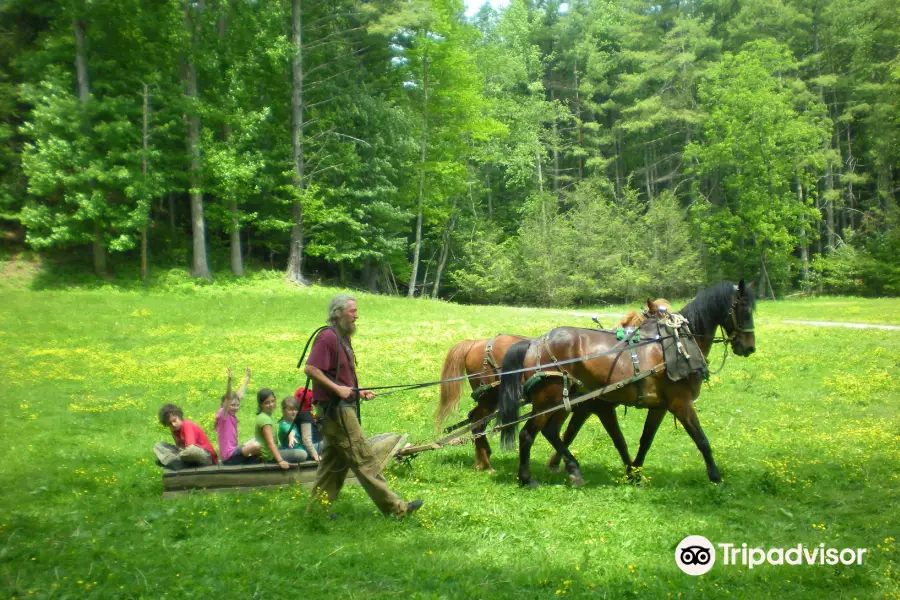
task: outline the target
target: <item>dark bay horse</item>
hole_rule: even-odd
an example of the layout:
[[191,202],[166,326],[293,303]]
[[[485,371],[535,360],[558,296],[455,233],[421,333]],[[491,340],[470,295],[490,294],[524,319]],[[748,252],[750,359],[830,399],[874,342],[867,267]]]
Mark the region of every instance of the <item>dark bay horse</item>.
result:
[[[564,446],[569,447],[583,425],[591,414],[596,414],[600,419],[621,455],[626,467],[630,469],[630,458],[627,451],[627,445],[622,438],[615,433],[618,429],[615,407],[605,403],[600,406],[592,407],[589,402],[587,407],[575,407],[563,438]],[[641,324],[650,319],[662,319],[673,310],[671,302],[664,298],[658,298],[654,300],[647,299],[647,309],[633,310],[625,314],[616,325],[616,327],[626,327],[639,328]],[[554,450],[547,464],[547,468],[553,472],[557,472],[563,455]]]
[[[628,471],[642,466],[660,424],[667,411],[671,412],[681,423],[703,455],[710,480],[719,483],[721,478],[693,405],[701,390],[702,374],[695,372],[680,381],[672,381],[663,371],[643,379],[643,402],[639,404],[638,387],[632,383],[612,392],[576,405],[576,413],[598,415],[612,438]],[[555,367],[566,371],[583,384],[576,393],[583,394],[629,378],[635,374],[628,347],[616,339],[615,332],[563,327],[530,342],[520,342],[509,349],[503,364],[503,371],[508,372],[523,368],[534,368],[522,374],[503,375],[500,388],[499,424],[509,424],[518,419],[518,400],[523,394],[523,382],[543,365],[553,362],[553,357],[560,361],[620,349],[621,352]],[[751,289],[742,281],[737,285],[725,281],[703,291],[679,313],[689,320],[691,330],[704,356],[708,356],[716,330],[722,327],[735,355],[746,357],[755,351],[755,342],[752,313],[755,305]],[[567,415],[564,409],[528,419],[519,435],[520,455],[518,478],[521,485],[537,486],[530,474],[530,451],[538,432],[542,433],[563,459],[572,482],[578,484],[583,481],[578,463],[558,435]],[[613,409],[620,404],[649,409],[636,458],[631,461]],[[563,402],[562,382],[559,378],[547,378],[531,388],[529,393],[534,415]],[[661,344],[653,343],[635,348],[640,371],[646,371],[664,362]],[[508,427],[502,430],[501,443],[505,446],[515,446],[515,428]]]
[[[478,421],[496,410],[498,399],[498,386],[500,378],[500,369],[509,348],[515,343],[532,339],[524,336],[501,334],[492,338],[481,340],[463,340],[452,347],[445,358],[441,375],[442,380],[452,379],[464,375],[481,375],[468,379],[473,392],[481,388],[475,408],[470,411],[468,415],[471,422]],[[438,430],[448,416],[457,409],[461,392],[462,380],[441,384],[439,404],[435,413],[435,425]],[[486,437],[477,437],[475,441],[475,469],[493,471],[489,458],[492,451]],[[472,430],[475,435],[484,431],[486,423]]]

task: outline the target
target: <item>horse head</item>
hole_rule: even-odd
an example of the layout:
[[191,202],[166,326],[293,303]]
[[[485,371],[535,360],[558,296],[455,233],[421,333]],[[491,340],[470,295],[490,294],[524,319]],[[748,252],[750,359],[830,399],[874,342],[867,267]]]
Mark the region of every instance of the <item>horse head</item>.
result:
[[755,340],[753,314],[755,303],[752,291],[752,285],[745,285],[743,278],[734,288],[729,317],[723,325],[727,338],[731,345],[733,352],[738,356],[746,357],[751,355],[755,350]]
[[658,298],[654,300],[648,298],[647,303],[646,316],[656,318],[661,318],[671,311],[671,303],[664,298]]

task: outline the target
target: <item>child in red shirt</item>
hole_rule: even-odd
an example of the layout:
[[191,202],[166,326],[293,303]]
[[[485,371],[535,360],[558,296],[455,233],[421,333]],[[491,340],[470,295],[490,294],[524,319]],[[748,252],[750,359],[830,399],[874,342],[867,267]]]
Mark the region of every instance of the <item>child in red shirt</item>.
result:
[[160,424],[171,430],[175,445],[162,442],[157,443],[154,447],[154,452],[161,464],[165,467],[175,469],[193,466],[207,466],[217,463],[217,455],[206,435],[200,427],[191,421],[183,419],[183,414],[180,408],[172,404],[166,404],[160,409],[159,416]]

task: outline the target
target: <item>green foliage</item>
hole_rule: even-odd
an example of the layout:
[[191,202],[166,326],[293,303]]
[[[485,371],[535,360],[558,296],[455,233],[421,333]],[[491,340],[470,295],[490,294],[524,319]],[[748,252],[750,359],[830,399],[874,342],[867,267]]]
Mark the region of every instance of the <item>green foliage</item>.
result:
[[700,86],[701,99],[709,114],[705,127],[707,142],[690,144],[686,152],[696,161],[695,171],[700,178],[714,175],[721,181],[724,192],[721,198],[708,198],[694,213],[701,223],[700,230],[711,255],[724,264],[750,265],[762,253],[778,258],[788,255],[796,245],[798,228],[817,217],[808,198],[801,205],[793,188],[797,182],[808,184],[811,176],[807,168],[822,165],[821,149],[830,124],[819,104],[809,96],[803,83],[793,78],[794,62],[787,48],[769,41],[749,42],[738,55],[727,54],[710,72],[707,82]]
[[818,256],[813,259],[810,266],[812,274],[811,283],[830,293],[851,295],[864,293],[866,289],[864,278],[864,273],[874,267],[874,262],[863,253],[850,245],[843,245],[827,256]]
[[[727,277],[769,281],[779,296],[798,288],[893,294],[898,290],[896,196],[900,138],[900,17],[895,0],[661,0],[650,6],[642,0],[512,1],[499,12],[486,5],[469,21],[460,0],[301,1],[302,43],[295,47],[289,32],[293,2],[95,0],[70,2],[10,0],[0,4],[0,221],[25,226],[27,243],[55,260],[58,252],[114,254],[108,267],[94,260],[103,276],[132,277],[146,239],[150,271],[181,267],[197,252],[188,237],[203,230],[211,262],[224,270],[239,239],[244,261],[282,268],[290,255],[295,206],[302,207],[303,249],[311,275],[382,289],[394,278],[428,275],[426,292],[478,302],[505,300],[557,304],[689,292],[697,285]],[[292,61],[300,57],[302,131],[297,132],[302,161],[293,157]],[[190,116],[199,118],[200,176],[193,176],[188,145]],[[191,191],[203,193],[203,228],[191,218]],[[88,96],[81,99],[76,64],[85,65]],[[196,73],[197,95],[185,97],[189,71]],[[143,86],[149,94],[145,151]],[[449,274],[434,291],[438,270]],[[812,261],[814,281],[803,280]],[[590,267],[576,258],[589,253]]]
[[499,242],[496,233],[480,231],[464,245],[466,269],[455,270],[452,276],[464,300],[487,298],[493,301],[513,301],[536,305],[562,306],[623,299],[628,302],[654,296],[684,297],[690,295],[703,280],[702,265],[683,210],[671,194],[666,194],[647,205],[639,203],[635,190],[627,190],[626,200],[618,205],[612,202],[613,191],[610,182],[591,178],[579,185],[570,198],[571,210],[561,214],[553,204],[551,194],[532,197],[528,203],[515,244]]

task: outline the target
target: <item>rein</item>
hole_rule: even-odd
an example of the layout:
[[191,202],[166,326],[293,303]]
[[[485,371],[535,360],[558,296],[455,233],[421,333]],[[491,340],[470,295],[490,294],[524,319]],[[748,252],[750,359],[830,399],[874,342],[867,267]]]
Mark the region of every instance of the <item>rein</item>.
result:
[[[383,397],[395,393],[414,390],[452,382],[495,376],[495,374],[484,371],[475,374],[460,376],[443,380],[420,383],[368,387],[355,389],[353,391],[370,390],[393,390],[378,395]],[[614,354],[620,354],[630,349],[657,343],[673,336],[662,336],[636,343],[628,348],[614,348],[603,352],[562,360],[557,360],[550,363],[542,364],[541,368],[570,364]],[[509,375],[522,373],[535,370],[535,367],[527,367],[510,371],[500,371],[499,375]]]

